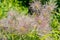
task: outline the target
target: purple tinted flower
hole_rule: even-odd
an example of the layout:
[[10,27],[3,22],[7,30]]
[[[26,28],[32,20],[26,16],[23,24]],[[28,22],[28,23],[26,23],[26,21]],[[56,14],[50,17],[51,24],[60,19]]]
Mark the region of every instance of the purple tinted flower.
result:
[[50,13],[54,10],[55,6],[55,5],[50,4],[46,4],[42,5],[39,1],[34,1],[34,2],[30,4],[31,9],[32,13],[35,13],[36,15],[37,16],[31,15],[33,16],[29,15],[28,16],[24,15],[21,15],[16,12],[14,12],[16,11],[12,9],[10,10],[9,11],[6,19],[4,19],[0,20],[0,26],[2,23],[3,27],[9,27],[7,28],[9,32],[13,32],[16,31],[22,34],[24,34],[28,32],[29,32],[35,28],[36,28],[36,29],[38,33],[39,34],[43,34],[41,35],[49,33],[51,30],[51,28],[49,24],[50,24],[50,20],[52,20],[50,18],[51,14]]

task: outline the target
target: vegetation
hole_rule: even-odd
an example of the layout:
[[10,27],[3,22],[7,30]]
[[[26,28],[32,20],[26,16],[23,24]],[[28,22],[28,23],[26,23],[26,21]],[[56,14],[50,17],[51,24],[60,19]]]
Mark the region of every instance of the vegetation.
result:
[[60,5],[59,0],[0,0],[0,40],[60,40],[60,6],[59,3]]

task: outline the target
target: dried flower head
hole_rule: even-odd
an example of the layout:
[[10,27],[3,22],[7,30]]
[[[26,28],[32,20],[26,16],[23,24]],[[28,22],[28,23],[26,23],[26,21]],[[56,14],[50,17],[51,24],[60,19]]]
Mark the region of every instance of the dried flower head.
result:
[[30,5],[30,9],[32,10],[32,14],[33,13],[39,14],[41,9],[42,9],[42,5],[41,5],[40,1],[34,0],[36,1],[33,1]]

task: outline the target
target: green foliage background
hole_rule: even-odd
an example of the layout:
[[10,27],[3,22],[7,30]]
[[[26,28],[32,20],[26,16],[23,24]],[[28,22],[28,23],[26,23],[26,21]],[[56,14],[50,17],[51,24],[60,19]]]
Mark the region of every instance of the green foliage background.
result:
[[24,15],[28,13],[28,8],[29,4],[28,3],[32,0],[0,0],[0,19],[6,16],[6,15],[10,8],[11,9],[12,8],[18,11],[20,14]]

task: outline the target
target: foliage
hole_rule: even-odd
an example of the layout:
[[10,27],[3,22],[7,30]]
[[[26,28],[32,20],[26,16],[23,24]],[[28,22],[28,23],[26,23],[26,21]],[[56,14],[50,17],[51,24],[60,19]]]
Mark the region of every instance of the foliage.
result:
[[[27,2],[27,0],[24,0],[26,1],[20,0],[22,1],[14,0],[0,0],[0,11],[1,9],[0,13],[0,17],[1,19],[4,15],[5,18],[5,16],[10,9],[12,8],[17,11],[21,14],[25,15],[26,14],[28,13],[28,6],[26,2],[25,4],[25,1]],[[23,3],[24,3],[24,4],[23,5]]]
[[[56,1],[58,0],[43,0],[45,1],[41,0],[0,0],[0,40],[60,40],[60,8],[57,8],[57,4],[56,6],[57,2]],[[28,14],[29,9],[30,9],[30,13],[33,15]],[[55,10],[58,9],[58,11]]]

